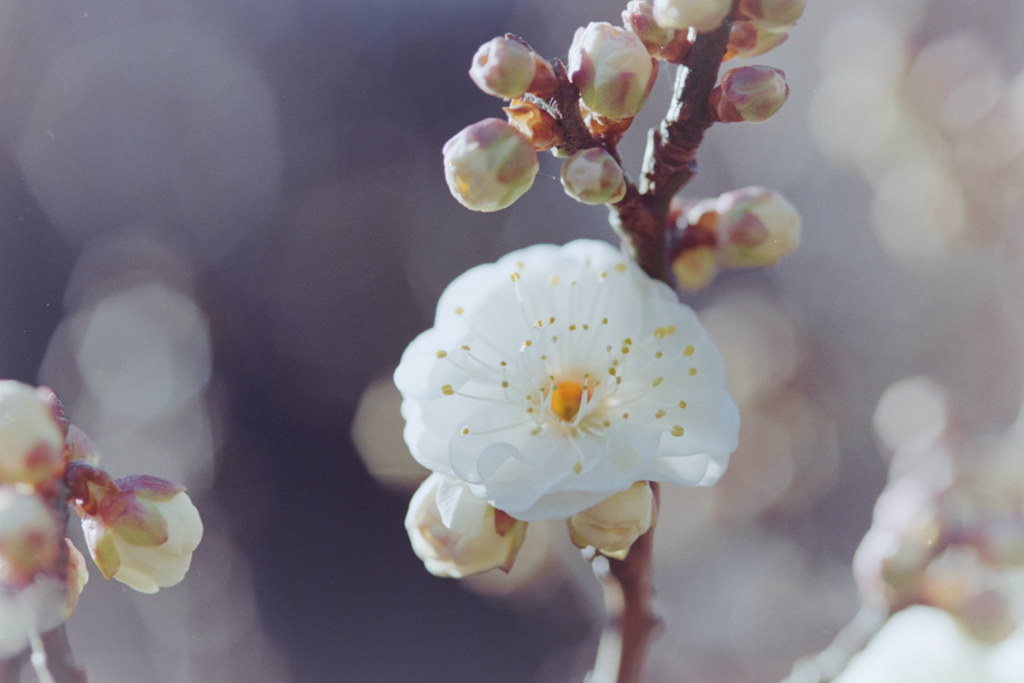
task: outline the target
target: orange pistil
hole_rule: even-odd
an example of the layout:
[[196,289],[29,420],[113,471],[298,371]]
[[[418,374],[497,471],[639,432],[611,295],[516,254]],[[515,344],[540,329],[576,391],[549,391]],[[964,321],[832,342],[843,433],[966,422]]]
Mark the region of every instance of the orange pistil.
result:
[[566,422],[571,422],[576,416],[580,409],[584,388],[586,388],[588,400],[593,397],[594,387],[588,380],[586,387],[581,383],[571,380],[563,380],[558,382],[551,395],[551,410],[561,419]]

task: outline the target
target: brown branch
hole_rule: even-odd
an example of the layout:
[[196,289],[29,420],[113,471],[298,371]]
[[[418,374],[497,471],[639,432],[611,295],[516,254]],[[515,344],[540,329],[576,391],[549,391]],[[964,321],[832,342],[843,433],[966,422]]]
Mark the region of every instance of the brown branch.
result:
[[623,200],[611,207],[610,221],[630,254],[650,276],[672,284],[672,278],[665,254],[668,209],[673,196],[696,175],[696,153],[707,129],[713,123],[708,111],[708,98],[717,80],[718,72],[726,52],[731,21],[727,20],[718,30],[698,36],[676,75],[673,98],[668,114],[657,129],[650,130],[639,187],[630,185]]
[[[640,683],[643,679],[643,670],[649,643],[660,622],[650,606],[654,593],[652,585],[654,524],[651,528],[635,542],[624,560],[607,559],[600,555],[593,560],[593,569],[602,586],[607,616],[607,620],[600,638],[594,668],[586,683]],[[658,503],[658,484],[651,481],[655,499],[655,519]]]

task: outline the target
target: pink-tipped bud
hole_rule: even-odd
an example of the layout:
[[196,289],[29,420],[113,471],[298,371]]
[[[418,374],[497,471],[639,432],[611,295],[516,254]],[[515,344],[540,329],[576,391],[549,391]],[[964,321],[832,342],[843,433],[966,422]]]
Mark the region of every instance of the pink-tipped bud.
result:
[[732,0],[654,0],[653,11],[656,20],[662,27],[684,30],[692,26],[697,32],[708,32],[719,28],[731,11]]
[[657,62],[653,60],[641,39],[634,32],[603,22],[596,22],[577,30],[568,57],[568,68],[571,81],[578,89],[587,108],[600,116],[616,120],[628,119],[636,115],[645,103],[657,73]]
[[531,187],[539,168],[536,151],[526,138],[512,125],[502,119],[488,118],[465,128],[445,143],[443,149],[445,176],[451,193],[458,201],[471,210],[489,212],[503,209],[511,205]]
[[36,495],[19,491],[11,486],[0,486],[0,585],[23,587],[33,582],[37,574],[52,568],[60,551],[63,536],[52,508]]
[[629,488],[611,496],[600,503],[570,517],[568,523],[571,541],[579,548],[593,547],[606,555],[620,559],[624,558],[635,541],[650,529],[654,518],[654,502],[653,493],[648,482],[642,481],[634,484]]
[[717,198],[714,206],[718,216],[719,253],[722,264],[733,267],[752,267],[773,265],[796,248],[800,242],[801,222],[796,208],[778,192],[755,186],[727,192]]
[[62,462],[63,444],[63,429],[55,416],[55,405],[51,399],[52,393],[46,389],[37,389],[13,380],[2,380],[0,384],[0,483],[7,484],[23,483],[38,484],[56,476]]
[[623,23],[624,27],[634,32],[647,48],[650,55],[656,58],[661,56],[662,49],[673,39],[676,33],[674,29],[663,27],[656,22],[653,13],[653,4],[647,0],[630,0],[622,14]]
[[718,238],[717,229],[719,216],[714,209],[715,199],[706,199],[698,201],[685,200],[678,196],[673,198],[670,208],[670,217],[681,232],[673,241],[671,256],[671,268],[678,288],[685,291],[693,291],[702,289],[709,285],[719,271]]
[[737,13],[739,17],[752,21],[757,27],[773,31],[787,30],[795,25],[804,12],[807,0],[738,0],[737,7]]
[[789,35],[787,30],[775,31],[759,27],[750,21],[734,21],[731,26],[727,51],[724,59],[747,59],[761,55],[777,47],[786,41]]
[[534,77],[528,88],[527,92],[543,99],[548,99],[556,94],[559,84],[558,79],[551,64],[546,61],[534,52],[533,56],[535,67]]
[[709,107],[716,120],[723,122],[762,122],[768,119],[782,107],[789,95],[789,88],[782,70],[764,66],[744,66],[729,71],[724,75],[721,83],[712,92],[709,99]]
[[534,79],[536,67],[532,51],[521,42],[505,37],[496,37],[481,46],[474,55],[469,73],[470,77],[481,90],[494,96],[509,99],[520,97],[526,92]]
[[423,482],[411,499],[405,523],[413,550],[424,563],[428,572],[441,577],[459,578],[496,569],[510,570],[525,537],[527,524],[497,510],[482,499],[477,497],[459,480],[434,472]]
[[116,480],[116,489],[92,487],[98,509],[94,515],[85,514],[82,521],[83,532],[93,561],[106,579],[114,578],[140,592],[155,593],[161,588],[175,585],[183,579],[190,565],[192,554],[203,536],[203,526],[199,513],[182,487],[158,478],[141,475]]
[[944,550],[943,521],[938,509],[938,500],[934,491],[919,480],[907,478],[891,480],[876,502],[872,526],[862,540],[854,555],[853,564],[854,577],[863,596],[872,603],[895,610],[920,601],[928,568],[933,559]]
[[593,205],[618,202],[625,196],[626,190],[625,176],[621,168],[612,156],[604,148],[594,147],[575,152],[563,164],[561,172],[561,181],[566,193],[581,203]]

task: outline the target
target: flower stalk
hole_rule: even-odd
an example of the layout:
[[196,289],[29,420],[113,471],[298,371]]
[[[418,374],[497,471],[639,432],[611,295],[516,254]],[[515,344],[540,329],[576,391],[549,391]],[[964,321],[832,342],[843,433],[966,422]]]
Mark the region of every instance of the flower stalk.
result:
[[610,206],[610,222],[633,257],[649,275],[673,285],[671,271],[666,261],[666,238],[668,210],[672,197],[693,179],[697,171],[696,154],[707,129],[713,122],[708,105],[708,100],[716,82],[718,72],[726,53],[731,22],[727,19],[718,29],[698,36],[676,73],[672,101],[667,115],[658,128],[650,130],[646,147],[639,186],[629,185],[622,201]]
[[[672,197],[693,179],[697,171],[696,154],[707,129],[714,122],[709,113],[708,100],[727,49],[731,21],[727,20],[718,29],[698,36],[675,76],[672,104],[659,128],[650,130],[639,187],[628,182],[625,198],[610,207],[610,223],[631,255],[649,276],[673,285],[673,278],[666,256],[668,211]],[[659,622],[650,605],[654,592],[652,582],[654,525],[651,529],[637,540],[624,560],[596,558],[593,564],[595,573],[601,582],[605,602],[606,622],[600,638],[594,669],[587,683],[641,683],[649,643]],[[652,484],[657,509],[658,487]]]
[[[654,593],[652,581],[654,523],[651,528],[633,543],[625,559],[618,560],[598,555],[592,559],[593,571],[601,583],[606,613],[606,620],[599,642],[594,667],[586,683],[638,683],[642,681],[647,651],[652,638],[660,623],[651,606]],[[655,503],[655,520],[658,506],[659,484],[651,482]]]

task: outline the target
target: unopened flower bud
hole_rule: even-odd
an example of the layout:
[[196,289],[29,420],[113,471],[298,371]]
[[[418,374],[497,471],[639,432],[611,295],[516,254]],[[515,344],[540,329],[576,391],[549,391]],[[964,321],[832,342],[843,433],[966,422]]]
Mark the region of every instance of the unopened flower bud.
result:
[[715,209],[719,216],[717,229],[719,237],[719,250],[721,262],[725,265],[733,267],[752,267],[772,265],[796,248],[800,242],[801,222],[796,208],[778,192],[755,186],[731,191],[719,196],[715,202]]
[[688,201],[675,197],[670,208],[670,214],[675,215],[675,221],[682,233],[673,242],[671,256],[671,267],[678,289],[692,291],[703,289],[709,285],[719,271],[718,240],[717,227],[719,216],[714,210],[715,199],[707,199],[696,202]]
[[543,99],[546,99],[554,96],[559,86],[558,79],[551,64],[544,60],[541,56],[534,52],[532,54],[535,66],[535,70],[534,77],[528,88],[527,92]]
[[51,568],[56,560],[61,547],[62,534],[53,510],[36,495],[19,491],[11,486],[0,486],[0,584],[19,587],[28,585],[34,581],[37,574]]
[[442,577],[459,578],[495,569],[510,570],[525,537],[526,523],[512,518],[471,493],[467,486],[457,479],[433,472],[421,485],[411,499],[405,523],[413,549],[431,574]]
[[451,193],[458,201],[471,210],[488,212],[503,209],[511,205],[531,187],[539,168],[536,152],[529,142],[508,122],[495,118],[489,118],[466,127],[445,143],[443,148],[445,175]]
[[662,27],[655,20],[653,13],[653,6],[649,0],[630,0],[622,14],[623,23],[624,27],[634,32],[644,44],[652,57],[660,57],[662,48],[672,40],[676,33],[675,29]]
[[66,461],[77,460],[81,460],[91,465],[97,465],[99,460],[99,456],[91,441],[85,432],[75,425],[70,424],[68,430],[65,440],[64,452]]
[[747,66],[729,70],[723,77],[721,84],[715,87],[709,98],[709,107],[716,119],[723,122],[761,122],[767,120],[782,107],[789,95],[789,88],[783,71],[771,67],[761,66]]
[[509,99],[520,97],[526,92],[534,78],[536,68],[533,53],[527,46],[520,42],[506,37],[496,37],[481,46],[474,56],[469,74],[474,83],[483,91],[494,96]]
[[978,542],[979,550],[986,561],[996,565],[1019,567],[1024,566],[1024,515],[1020,512],[1015,513],[1003,512],[994,515],[984,521],[980,529]]
[[945,547],[943,536],[942,518],[938,509],[937,494],[927,485],[916,479],[903,477],[891,480],[876,502],[872,526],[862,540],[854,555],[853,564],[854,577],[863,596],[871,602],[895,610],[920,601],[929,564]]
[[37,389],[13,380],[2,380],[0,384],[0,483],[8,484],[21,483],[36,484],[56,476],[63,450],[63,432],[54,415],[54,406],[48,399],[53,393],[46,389]]
[[503,108],[507,115],[509,122],[528,140],[536,151],[545,151],[561,143],[562,139],[562,128],[551,114],[533,101],[518,99],[514,99],[509,106]]
[[1013,609],[1010,597],[1002,591],[993,589],[970,592],[962,601],[948,609],[963,629],[976,640],[985,643],[993,644],[1001,642],[1011,635],[1020,625]]
[[739,0],[737,4],[737,16],[750,20],[758,27],[774,31],[786,30],[795,25],[804,12],[807,0]]
[[619,120],[633,117],[641,110],[653,84],[657,71],[657,62],[652,59],[641,39],[634,32],[603,22],[594,22],[576,31],[568,58],[568,68],[571,81],[579,90],[583,101],[590,110],[603,117]]
[[183,579],[190,565],[192,554],[203,536],[203,526],[198,512],[182,487],[158,478],[142,475],[117,479],[115,489],[91,489],[97,499],[97,512],[93,515],[86,514],[82,521],[83,532],[93,561],[106,579],[114,578],[142,593],[155,593],[161,588],[175,585]]
[[759,27],[750,21],[734,21],[731,26],[727,51],[724,59],[747,59],[764,54],[785,42],[789,36],[787,29],[775,31]]
[[650,529],[654,516],[654,501],[652,489],[647,481],[641,481],[593,506],[570,517],[568,523],[571,540],[578,548],[592,546],[606,555],[623,559],[635,541]]
[[653,9],[654,16],[659,25],[667,28],[684,29],[692,27],[699,32],[708,32],[718,28],[728,16],[732,6],[732,0],[654,0]]
[[593,205],[618,202],[625,196],[626,190],[625,176],[621,168],[609,152],[599,146],[576,151],[563,164],[561,172],[561,182],[567,194],[581,203]]
[[64,618],[69,617],[77,606],[81,593],[88,581],[89,577],[88,569],[83,555],[68,538],[63,539],[67,550],[67,590],[64,613]]

